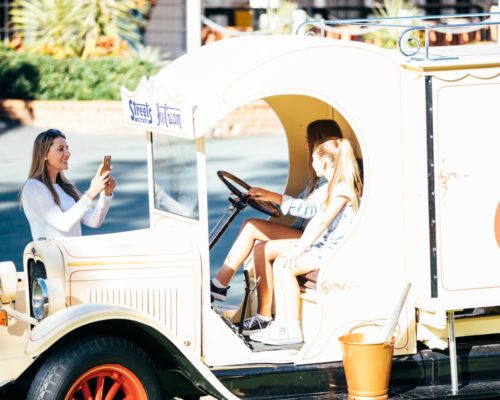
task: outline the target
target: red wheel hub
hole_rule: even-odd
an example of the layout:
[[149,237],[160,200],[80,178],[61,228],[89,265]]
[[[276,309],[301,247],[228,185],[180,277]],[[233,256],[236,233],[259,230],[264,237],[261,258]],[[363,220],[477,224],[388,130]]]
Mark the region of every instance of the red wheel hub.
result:
[[147,400],[147,394],[142,384],[137,376],[127,368],[118,364],[105,364],[95,367],[87,371],[78,378],[73,384],[66,395],[65,400]]

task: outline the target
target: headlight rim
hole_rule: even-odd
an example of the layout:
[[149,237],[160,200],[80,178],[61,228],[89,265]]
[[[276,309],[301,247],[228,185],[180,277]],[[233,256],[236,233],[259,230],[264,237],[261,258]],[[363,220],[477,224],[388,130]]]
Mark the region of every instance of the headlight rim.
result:
[[[32,292],[32,299],[31,304],[34,316],[37,321],[40,321],[49,315],[49,293],[47,284],[44,278],[38,278],[33,281]],[[36,305],[34,301],[39,301],[41,298],[42,304],[42,312],[40,316],[39,312],[40,304]],[[41,296],[34,291],[38,289],[36,288],[40,288]]]

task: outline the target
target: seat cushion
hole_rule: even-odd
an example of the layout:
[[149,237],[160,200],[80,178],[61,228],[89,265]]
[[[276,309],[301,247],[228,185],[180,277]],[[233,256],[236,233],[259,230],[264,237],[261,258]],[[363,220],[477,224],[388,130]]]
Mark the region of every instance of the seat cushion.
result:
[[319,269],[315,269],[305,274],[297,276],[298,281],[301,292],[304,292],[306,288],[307,289],[313,289],[315,290],[317,286],[317,278],[319,271]]

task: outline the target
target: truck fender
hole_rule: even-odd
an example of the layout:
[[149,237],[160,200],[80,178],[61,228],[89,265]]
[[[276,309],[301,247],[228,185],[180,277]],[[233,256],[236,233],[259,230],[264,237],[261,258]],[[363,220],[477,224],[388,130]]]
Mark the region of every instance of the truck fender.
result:
[[175,352],[175,358],[179,361],[184,372],[192,381],[195,385],[205,390],[216,398],[237,399],[217,378],[206,365],[193,355],[185,350],[179,340],[161,325],[145,314],[128,308],[105,304],[80,304],[59,311],[47,317],[32,329],[26,347],[26,355],[35,358],[51,347],[56,342],[73,331],[88,324],[108,320],[128,320],[146,326],[156,337],[160,337],[169,349]]

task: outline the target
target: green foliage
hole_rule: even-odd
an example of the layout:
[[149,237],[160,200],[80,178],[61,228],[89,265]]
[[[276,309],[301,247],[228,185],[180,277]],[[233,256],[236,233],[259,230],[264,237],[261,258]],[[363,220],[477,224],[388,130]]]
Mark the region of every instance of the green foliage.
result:
[[159,69],[163,67],[169,63],[169,59],[170,53],[162,53],[158,47],[148,46],[143,46],[142,44],[133,49],[132,47],[131,52],[132,56],[137,59],[138,62],[141,62],[155,66]]
[[[410,0],[384,0],[383,3],[376,2],[374,8],[374,13],[375,17],[380,18],[407,17],[411,17],[419,15],[419,10]],[[398,48],[398,39],[401,28],[396,28],[388,27],[386,28],[382,28],[372,33],[366,34],[366,39],[373,42],[378,45],[385,48]],[[418,24],[418,20],[400,20],[400,24],[413,25]]]
[[267,16],[266,21],[267,26],[262,27],[262,31],[269,34],[293,34],[293,14],[298,8],[298,3],[293,1],[285,0],[281,0],[278,8],[268,8],[266,12]]
[[4,98],[18,98],[29,99],[34,98],[39,91],[39,87],[40,77],[38,68],[33,62],[33,56],[26,54],[18,54],[0,48],[0,88],[2,88],[0,96]]
[[20,34],[23,47],[28,50],[44,54],[50,54],[57,58],[76,57],[87,58],[109,54],[113,55],[124,54],[127,50],[127,43],[134,46],[141,42],[140,28],[144,25],[144,15],[149,12],[151,4],[144,0],[94,0],[80,1],[58,0],[14,0],[11,9],[11,18],[13,26]]
[[151,76],[158,72],[158,67],[131,57],[107,57],[84,60],[77,58],[70,58],[62,60],[57,60],[49,56],[2,50],[0,47],[0,86],[2,90],[0,96],[4,98],[36,99],[51,100],[112,100],[120,98],[120,89],[122,85],[132,89],[136,87],[142,75]]

